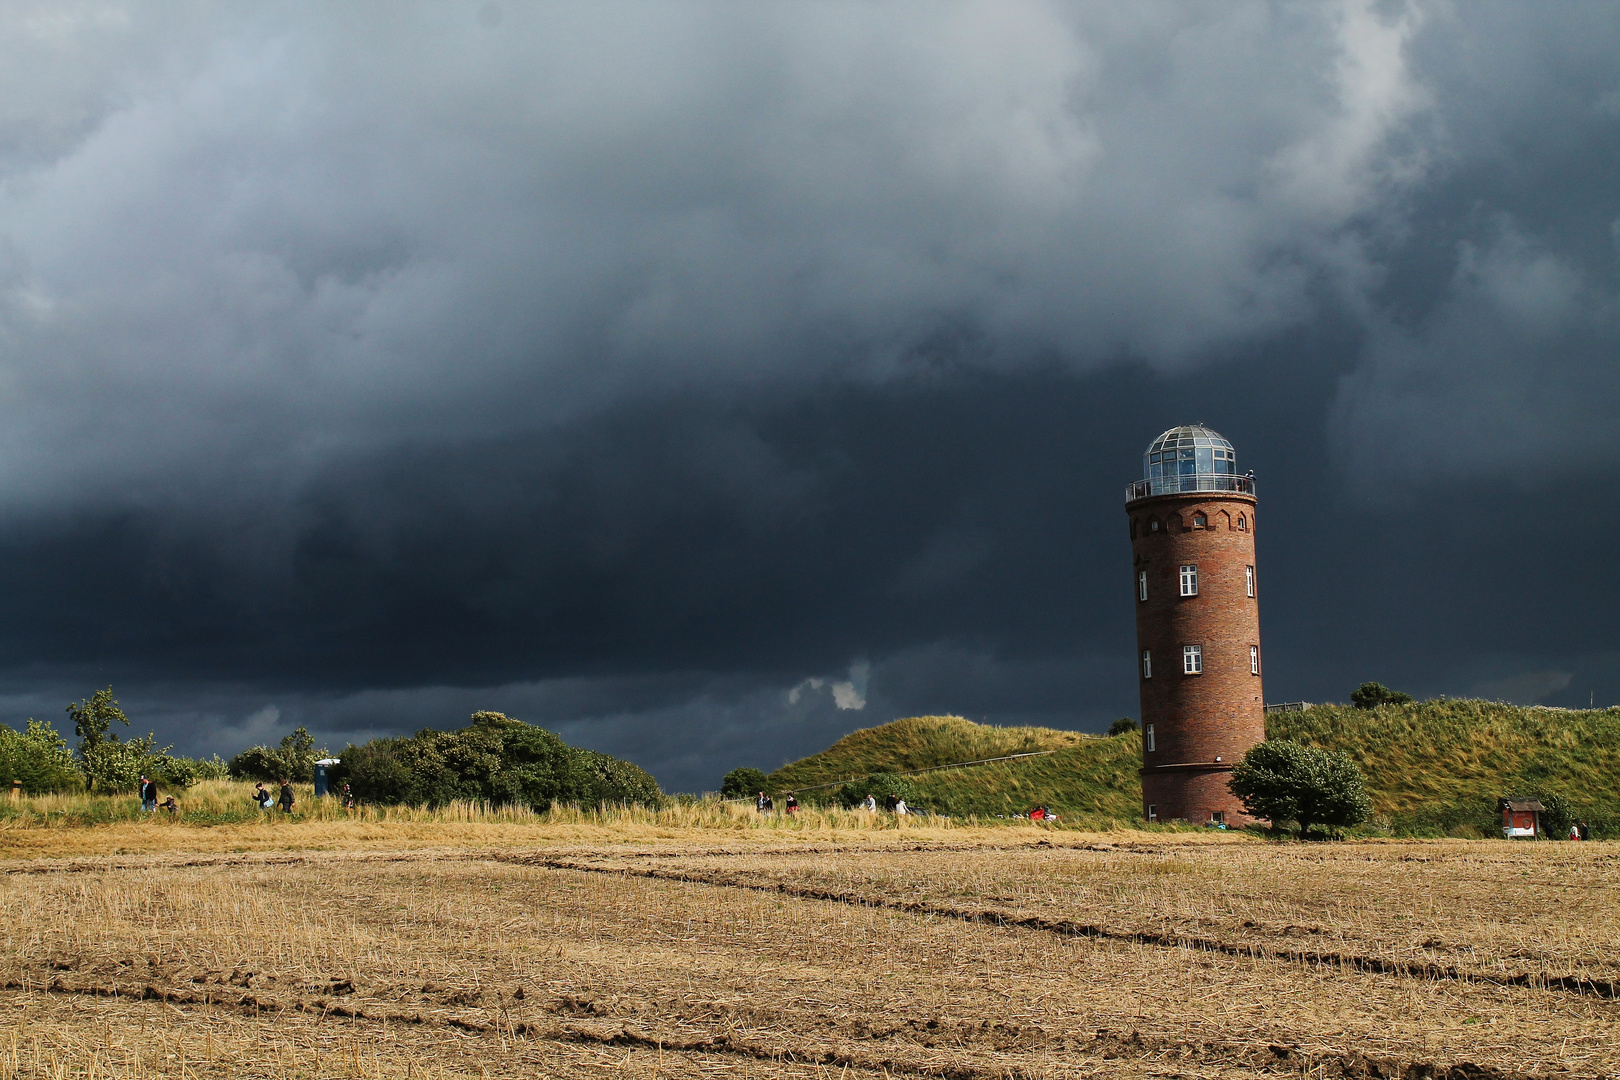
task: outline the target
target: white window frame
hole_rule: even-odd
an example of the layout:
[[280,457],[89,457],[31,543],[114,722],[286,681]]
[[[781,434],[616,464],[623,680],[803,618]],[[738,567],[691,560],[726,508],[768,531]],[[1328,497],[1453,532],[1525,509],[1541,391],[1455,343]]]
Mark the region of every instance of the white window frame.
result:
[[1253,598],[1256,594],[1256,586],[1255,567],[1249,564],[1246,568],[1246,596]]
[[1157,819],[1157,813],[1156,804],[1148,804],[1147,809],[1147,816],[1146,820],[1150,822],[1155,822]]
[[1154,725],[1150,723],[1144,725],[1144,752],[1156,752],[1156,738]]
[[1220,824],[1225,824],[1225,815],[1224,811],[1211,811],[1211,821]]
[[1197,644],[1183,645],[1183,674],[1188,675],[1200,675],[1203,671],[1201,645]]
[[1179,571],[1180,593],[1181,597],[1189,597],[1198,595],[1198,573],[1196,564],[1182,564]]
[[1147,679],[1152,679],[1152,662],[1150,650],[1144,650],[1142,654],[1142,678]]
[[1147,572],[1144,570],[1140,570],[1138,575],[1137,588],[1139,601],[1145,602],[1148,598],[1148,591]]
[[1251,670],[1251,674],[1258,676],[1260,672],[1259,647],[1256,645],[1251,645],[1249,649]]

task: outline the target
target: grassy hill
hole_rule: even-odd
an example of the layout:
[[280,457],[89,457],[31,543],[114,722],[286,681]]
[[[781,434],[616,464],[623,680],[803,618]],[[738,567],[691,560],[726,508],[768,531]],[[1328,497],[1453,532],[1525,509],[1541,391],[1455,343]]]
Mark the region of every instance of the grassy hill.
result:
[[[1366,774],[1378,821],[1401,833],[1497,836],[1496,798],[1504,794],[1560,795],[1604,836],[1620,834],[1620,709],[1568,710],[1445,699],[1365,710],[1333,704],[1268,716],[1268,736],[1345,750]],[[1136,820],[1140,814],[1140,739],[1134,734],[1104,739],[1045,728],[999,728],[952,717],[916,717],[854,732],[820,753],[782,767],[768,778],[775,792],[884,772],[900,773],[950,763],[1041,750],[1058,751],[1041,757],[927,773],[909,778],[920,806],[957,815],[1014,814],[1044,802],[1068,818]],[[834,788],[800,797],[828,798]]]
[[1523,707],[1484,701],[1443,699],[1367,710],[1329,704],[1268,717],[1268,736],[1342,749],[1358,762],[1367,778],[1377,813],[1399,832],[1494,835],[1500,823],[1495,811],[1497,797],[1506,794],[1558,794],[1605,836],[1620,832],[1620,709],[1582,710]]
[[[959,717],[912,717],[851,733],[824,751],[780,768],[768,778],[773,791],[795,790],[881,772],[902,773],[954,763],[1030,752],[1057,751],[1041,757],[926,773],[908,778],[919,806],[954,815],[1007,815],[1021,813],[1042,802],[1066,817],[1133,819],[1140,815],[1140,740],[1135,734],[1102,740],[1073,732],[1037,727],[1000,727],[978,724]],[[834,790],[825,788],[802,796],[814,802],[830,798]]]

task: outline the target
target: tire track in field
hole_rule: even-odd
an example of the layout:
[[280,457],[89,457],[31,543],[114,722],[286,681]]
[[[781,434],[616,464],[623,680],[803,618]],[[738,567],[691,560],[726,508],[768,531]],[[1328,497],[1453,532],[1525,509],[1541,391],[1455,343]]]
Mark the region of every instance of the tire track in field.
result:
[[[1030,1061],[1028,1069],[1002,1061],[974,1064],[958,1059],[925,1061],[806,1045],[757,1043],[726,1032],[696,1035],[654,1031],[613,1018],[596,1024],[569,1024],[559,1017],[580,1005],[577,999],[564,995],[543,1010],[558,1020],[550,1027],[498,1015],[492,1019],[362,1007],[304,998],[277,999],[251,994],[238,995],[161,986],[154,983],[73,985],[58,976],[46,981],[0,980],[0,991],[108,998],[222,1009],[243,1014],[308,1013],[386,1026],[390,1024],[452,1029],[477,1038],[492,1035],[565,1043],[650,1049],[668,1052],[735,1056],[753,1060],[818,1065],[886,1075],[913,1075],[955,1080],[1003,1080],[1010,1075],[1046,1074],[1050,1062]],[[1059,1049],[1093,1062],[1133,1061],[1142,1067],[1172,1051],[1216,1069],[1239,1065],[1265,1074],[1314,1075],[1322,1080],[1538,1080],[1537,1075],[1464,1061],[1444,1065],[1428,1060],[1368,1056],[1355,1051],[1327,1055],[1274,1043],[1259,1045],[1159,1037],[1103,1030],[1090,1037],[1052,1039]],[[724,1012],[721,1002],[699,1002],[698,1012]],[[999,1048],[1001,1057],[1017,1056]]]
[[1536,989],[1609,999],[1620,997],[1620,986],[1613,980],[1541,972],[1495,975],[1426,962],[1392,960],[1380,957],[1318,950],[1280,949],[1259,944],[1242,944],[1173,932],[1121,931],[1071,920],[1019,915],[993,909],[959,908],[931,901],[898,899],[746,878],[740,875],[708,871],[603,865],[538,855],[519,856],[507,853],[490,855],[493,860],[552,869],[650,879],[777,894],[797,898],[953,919],[972,924],[1031,930],[1064,936],[1121,942],[1161,948],[1213,953],[1235,957],[1437,981],[1443,980],[1504,987]]

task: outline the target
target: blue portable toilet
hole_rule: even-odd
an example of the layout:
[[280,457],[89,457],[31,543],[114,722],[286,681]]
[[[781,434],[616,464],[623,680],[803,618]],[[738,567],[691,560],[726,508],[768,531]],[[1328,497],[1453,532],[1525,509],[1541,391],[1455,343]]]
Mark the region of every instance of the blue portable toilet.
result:
[[314,786],[314,796],[319,797],[326,796],[328,792],[327,767],[341,763],[339,759],[325,758],[315,761]]

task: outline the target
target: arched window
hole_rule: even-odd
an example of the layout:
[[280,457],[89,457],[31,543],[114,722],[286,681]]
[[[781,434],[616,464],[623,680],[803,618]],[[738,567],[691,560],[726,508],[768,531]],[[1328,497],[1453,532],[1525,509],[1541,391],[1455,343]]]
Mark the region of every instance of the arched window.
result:
[[1246,518],[1240,514],[1237,520],[1236,527],[1238,531],[1247,531],[1248,526]]
[[1157,519],[1151,519],[1149,525],[1149,531],[1156,533],[1159,532],[1161,528],[1160,523]]
[[1206,515],[1202,511],[1193,513],[1192,528],[1197,529],[1208,529],[1208,520]]
[[1230,514],[1223,510],[1218,512],[1217,517],[1217,527],[1226,529],[1227,531],[1231,531],[1233,527]]

